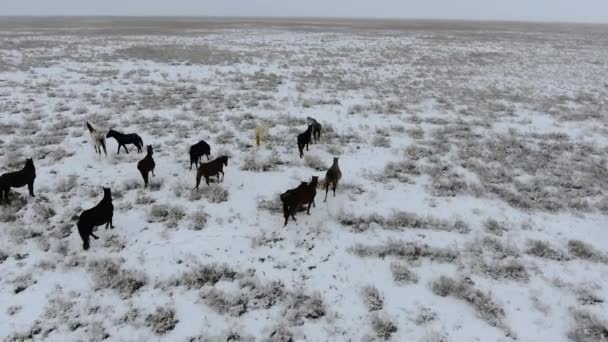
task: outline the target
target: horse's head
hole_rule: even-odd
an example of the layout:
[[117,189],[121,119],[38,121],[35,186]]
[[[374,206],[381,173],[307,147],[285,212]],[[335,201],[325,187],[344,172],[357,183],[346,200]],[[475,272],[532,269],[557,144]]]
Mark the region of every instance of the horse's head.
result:
[[152,145],[147,145],[147,154],[152,155],[153,155],[153,149]]
[[223,166],[227,166],[228,161],[229,157],[227,156],[223,156],[221,157],[222,163],[225,165]]
[[335,164],[339,164],[338,163],[339,158],[338,157],[334,157],[333,159],[333,163]]
[[31,158],[27,158],[25,164],[25,166],[29,168],[33,168],[34,166],[33,159]]
[[117,132],[112,129],[110,129],[107,134],[106,137],[106,138],[110,138],[115,136]]
[[318,184],[318,176],[312,176],[311,184]]

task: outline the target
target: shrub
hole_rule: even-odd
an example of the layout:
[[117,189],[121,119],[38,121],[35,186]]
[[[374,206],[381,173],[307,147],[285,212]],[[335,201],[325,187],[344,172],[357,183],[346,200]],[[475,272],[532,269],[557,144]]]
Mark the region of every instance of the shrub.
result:
[[437,295],[444,297],[451,296],[464,301],[471,306],[482,319],[492,326],[501,328],[510,335],[509,330],[503,322],[505,318],[504,310],[490,298],[490,296],[485,294],[479,290],[474,288],[467,280],[463,279],[457,281],[451,278],[442,275],[438,280],[434,281],[431,285],[432,292]]
[[418,325],[423,325],[433,321],[437,319],[437,314],[429,308],[424,307],[420,307],[419,311],[414,320],[414,322]]
[[174,329],[178,321],[175,317],[175,313],[174,309],[170,308],[165,308],[157,307],[155,312],[147,316],[145,320],[146,326],[151,328],[154,333],[158,335],[163,335],[170,331]]
[[558,261],[564,260],[568,259],[564,252],[558,250],[552,247],[547,243],[543,241],[537,240],[527,240],[527,246],[526,253],[532,255],[542,258]]
[[396,323],[391,319],[385,316],[386,315],[381,316],[377,314],[372,316],[371,323],[372,328],[378,337],[385,340],[389,340],[394,333],[398,331],[398,327]]
[[70,175],[65,178],[61,179],[58,183],[56,187],[56,191],[59,193],[65,193],[69,192],[77,186],[77,184],[78,176],[73,174],[74,175]]
[[608,259],[606,256],[589,244],[579,240],[569,240],[568,243],[568,252],[576,258],[595,262],[602,263],[607,263]]
[[108,259],[102,259],[90,262],[88,269],[92,274],[96,289],[111,289],[117,292],[126,298],[130,296],[146,284],[146,279],[144,273],[122,269],[115,261]]
[[378,147],[389,148],[391,145],[390,138],[387,137],[382,135],[376,135],[372,140],[372,145],[376,147]]
[[291,324],[300,326],[304,324],[304,319],[317,319],[325,316],[326,312],[325,306],[321,297],[320,294],[316,293],[312,295],[308,295],[302,292],[298,292],[290,294],[286,309],[284,316]]
[[166,205],[167,204],[155,204],[149,209],[148,213],[147,222],[151,223],[156,222],[164,222],[167,227],[171,228],[175,228],[181,220],[185,215],[184,209],[182,207]]
[[397,262],[393,262],[389,265],[395,282],[403,284],[413,284],[418,282],[418,276],[408,268],[405,264]]
[[212,184],[208,186],[202,185],[197,192],[207,199],[211,203],[220,203],[228,201],[228,192],[225,188],[220,185],[216,184]]
[[428,229],[442,231],[454,231],[460,233],[468,233],[470,230],[469,226],[463,221],[459,219],[451,221],[440,219],[429,216],[425,217],[421,217],[416,214],[402,211],[398,211],[393,213],[390,217],[386,218],[376,214],[373,214],[366,217],[357,217],[352,214],[341,212],[338,217],[339,222],[344,225],[353,227],[354,232],[362,232],[368,230],[373,223],[380,227],[387,229],[401,229],[405,228],[424,229]]
[[572,314],[575,324],[574,328],[568,333],[568,338],[575,342],[596,342],[608,340],[608,325],[606,322],[599,319],[594,315],[588,311],[574,310],[573,309]]
[[504,223],[499,222],[495,219],[489,218],[483,224],[486,231],[498,236],[502,236],[504,231],[505,232],[509,230],[508,229]]
[[369,311],[373,311],[382,310],[384,303],[384,299],[382,295],[376,287],[371,285],[369,286],[365,286],[362,290],[363,299]]
[[190,228],[194,230],[202,230],[206,225],[209,215],[204,212],[200,210],[190,214]]
[[190,267],[190,270],[184,273],[179,277],[174,279],[171,283],[171,285],[178,286],[183,286],[189,289],[199,289],[207,285],[214,285],[221,280],[227,280],[231,281],[243,275],[238,273],[226,265],[219,265],[217,264],[205,265],[200,264]]
[[307,153],[304,157],[304,163],[309,167],[316,170],[324,170],[328,168],[326,164],[316,155],[308,154]]
[[226,314],[231,316],[238,317],[247,312],[248,298],[244,294],[235,295],[228,295],[224,292],[213,288],[201,293],[201,297],[207,306],[211,307],[212,309],[221,314]]
[[397,257],[411,262],[423,258],[427,258],[434,261],[451,263],[458,258],[459,254],[452,250],[445,248],[441,248],[431,247],[426,244],[417,244],[412,242],[396,241],[389,241],[383,245],[375,246],[367,246],[360,244],[355,245],[352,249],[352,252],[357,255],[362,257],[367,256],[376,256],[382,258],[389,256]]

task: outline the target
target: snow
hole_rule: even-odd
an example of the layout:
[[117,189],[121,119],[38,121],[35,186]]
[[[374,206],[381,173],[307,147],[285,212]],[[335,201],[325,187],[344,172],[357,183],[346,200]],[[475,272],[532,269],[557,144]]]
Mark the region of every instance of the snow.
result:
[[[517,208],[487,189],[476,195],[469,185],[483,182],[455,152],[462,147],[448,139],[448,152],[440,150],[441,129],[463,124],[479,135],[475,148],[483,148],[484,140],[515,131],[531,139],[532,134],[562,133],[573,143],[596,148],[580,158],[589,165],[606,163],[608,140],[605,113],[593,113],[605,101],[608,52],[592,44],[575,44],[586,32],[540,33],[534,38],[488,27],[488,31],[461,32],[340,29],[312,24],[311,28],[276,25],[251,27],[169,30],[156,34],[123,33],[48,31],[34,28],[0,34],[0,172],[20,169],[20,157],[33,156],[36,167],[35,198],[28,197],[25,188],[11,190],[14,204],[0,206],[0,258],[0,309],[0,338],[8,340],[30,334],[35,341],[102,340],[104,331],[110,340],[187,340],[198,337],[225,339],[231,331],[263,341],[280,326],[292,332],[295,340],[328,341],[379,339],[370,324],[374,315],[363,302],[362,287],[375,286],[384,297],[384,307],[377,313],[395,322],[399,330],[390,337],[396,341],[442,341],[428,336],[441,336],[450,341],[565,341],[575,326],[571,310],[587,309],[605,320],[606,304],[584,305],[577,300],[577,289],[590,287],[599,298],[608,299],[608,264],[576,258],[558,261],[541,258],[525,253],[527,240],[541,240],[565,252],[570,239],[584,241],[603,254],[608,252],[608,218],[600,203],[607,196],[606,179],[581,184],[588,192],[589,211],[565,207],[557,211]],[[319,189],[310,217],[302,212],[284,228],[282,214],[257,207],[261,200],[276,200],[279,194],[316,175],[324,178],[326,170],[314,170],[298,157],[295,136],[305,129],[305,117],[313,116],[326,128],[325,135],[304,154],[317,156],[327,167],[337,155],[343,176],[335,197]],[[131,153],[116,155],[116,140],[107,139],[108,157],[96,155],[84,124],[88,119],[96,127],[112,127],[126,133],[137,132],[147,144],[154,145],[156,167],[150,190],[145,188],[135,164],[145,156],[129,145]],[[200,297],[212,288],[229,295],[250,295],[242,279],[265,285],[281,281],[289,295],[268,308],[250,308],[239,317],[221,313]],[[487,323],[466,301],[434,294],[430,285],[442,275],[457,279],[466,278],[504,310],[504,323],[514,336]],[[227,201],[215,202],[207,188],[192,194],[196,171],[189,170],[188,147],[202,139],[211,144],[212,159],[225,152],[230,155],[223,182],[210,185],[228,191]],[[516,249],[530,280],[494,279],[475,268],[476,261],[494,258],[493,250],[484,250],[484,257],[473,254],[471,246],[488,236]],[[463,220],[471,230],[465,233],[420,227],[393,229],[374,224],[361,233],[339,222],[342,215],[391,217],[397,211],[450,222]],[[84,251],[72,217],[100,201],[103,185],[113,188],[115,230],[99,227],[89,251]],[[422,257],[417,260],[355,255],[353,246],[377,246],[400,241],[457,251],[458,259],[449,263]],[[145,277],[144,286],[127,296],[112,288],[97,288],[94,261],[108,259]],[[225,265],[246,276],[190,289],[171,282],[200,265]],[[414,161],[420,172],[405,183],[384,177],[386,163],[407,160],[405,149],[411,146],[432,146],[434,154]],[[320,318],[304,318],[302,325],[290,321],[292,294],[319,295],[326,311]],[[183,60],[137,59],[120,54],[120,48],[165,45],[184,47]],[[469,187],[446,197],[434,192],[433,166],[448,165]],[[156,335],[144,319],[158,307],[174,309],[178,324],[164,335]],[[175,228],[149,219],[153,204],[174,206],[184,214]],[[545,100],[574,94],[596,88],[590,97],[557,112]],[[406,264],[419,278],[416,284],[395,283],[389,264],[395,260]],[[276,154],[281,161],[265,172],[241,169],[251,154],[257,161]],[[260,118],[271,122],[269,137],[256,149],[253,128]],[[470,92],[492,89],[498,83],[509,89],[471,104]],[[508,226],[502,237],[490,234],[483,226],[490,217]],[[199,46],[207,46],[218,54],[214,63],[199,62]],[[391,147],[372,146],[372,140],[380,131],[387,132]],[[422,325],[415,322],[423,307],[435,312],[435,319]],[[75,188],[64,193],[56,186],[71,175],[78,177]],[[37,145],[43,133],[58,133],[60,144]],[[15,279],[28,274],[35,281],[17,294]],[[535,174],[522,174],[518,181],[552,177],[548,170],[537,170]],[[543,42],[559,38],[572,47],[566,53]],[[36,205],[50,206],[56,214],[48,219],[41,219]],[[37,48],[13,46],[29,39],[51,43]],[[74,303],[68,308],[53,310],[49,304],[55,299]],[[203,212],[209,216],[203,227],[192,222],[192,215]],[[226,64],[222,52],[240,55],[240,63]],[[337,104],[303,104],[314,99],[338,100]],[[384,111],[386,103],[397,101],[398,113]],[[281,83],[275,84],[260,75],[276,74]],[[423,129],[422,139],[409,134],[409,129]],[[133,320],[123,318],[133,308],[140,312]],[[488,63],[469,57],[471,53],[482,54]],[[71,109],[59,113],[56,104],[65,103]],[[53,152],[60,147],[68,153],[55,158]],[[359,142],[344,142],[347,135],[359,137]],[[474,114],[464,114],[457,109],[469,106]],[[33,123],[37,127],[31,135],[24,127]],[[67,225],[70,233],[63,237],[60,230]],[[507,171],[515,166],[499,160]],[[193,87],[192,96],[179,87]],[[235,137],[221,137],[229,129]],[[315,70],[322,76],[306,78]],[[352,114],[354,105],[364,106]]]

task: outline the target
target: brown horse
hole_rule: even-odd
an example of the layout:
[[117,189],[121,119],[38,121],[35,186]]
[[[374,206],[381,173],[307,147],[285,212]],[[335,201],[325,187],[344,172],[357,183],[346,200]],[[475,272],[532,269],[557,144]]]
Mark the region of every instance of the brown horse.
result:
[[297,188],[288,190],[280,196],[280,198],[283,204],[283,209],[285,221],[284,226],[287,226],[289,215],[296,221],[294,214],[301,206],[308,205],[307,214],[310,215],[310,210],[311,206],[316,206],[314,201],[316,194],[316,190],[318,183],[318,176],[313,176],[310,183],[302,182]]
[[200,164],[197,170],[196,181],[196,189],[198,189],[200,183],[201,177],[205,176],[206,184],[209,185],[209,178],[212,176],[217,176],[219,183],[220,179],[219,173],[223,174],[222,175],[222,182],[224,177],[223,167],[228,165],[227,164],[229,156],[222,156],[217,158],[210,162]]
[[332,189],[335,198],[335,194],[338,183],[340,181],[342,176],[341,171],[338,165],[338,159],[336,156],[333,160],[333,163],[329,170],[327,171],[325,180],[324,181],[324,187],[326,191],[325,201],[326,203],[329,186],[332,185]]
[[148,178],[149,172],[152,172],[153,177],[154,175],[155,163],[153,157],[153,149],[151,145],[147,145],[147,152],[146,156],[142,160],[138,162],[137,167],[141,174],[143,178],[144,182],[144,187],[148,187]]

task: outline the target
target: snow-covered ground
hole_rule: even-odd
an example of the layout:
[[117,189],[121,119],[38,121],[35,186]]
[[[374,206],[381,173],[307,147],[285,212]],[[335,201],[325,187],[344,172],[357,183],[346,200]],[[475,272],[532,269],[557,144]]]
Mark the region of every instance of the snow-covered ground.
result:
[[[399,341],[608,341],[608,199],[608,28],[604,26],[392,22],[384,28],[382,22],[253,20],[240,24],[236,20],[62,19],[32,21],[5,19],[0,26],[0,173],[21,169],[26,157],[32,157],[36,166],[35,198],[28,197],[26,188],[12,189],[12,205],[0,205],[0,339],[11,341],[32,340],[318,341],[394,340]],[[147,190],[135,165],[145,154],[117,152],[116,140],[108,140],[108,157],[95,155],[84,123],[138,134],[155,150],[156,174]],[[315,176],[323,178],[334,157],[338,157],[343,176],[335,197],[320,190],[310,216],[300,212],[285,228],[278,195]],[[112,187],[115,230],[98,229],[89,251],[84,251],[74,222],[78,214],[101,200],[103,186]],[[230,155],[224,182],[194,190],[195,170],[189,170],[188,147],[202,139],[211,145],[212,157]],[[316,117],[325,129],[320,143],[311,145],[300,160],[295,137],[306,129],[306,116]],[[257,149],[253,130],[260,121],[269,125],[269,135]]]

